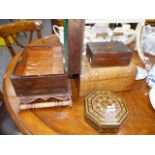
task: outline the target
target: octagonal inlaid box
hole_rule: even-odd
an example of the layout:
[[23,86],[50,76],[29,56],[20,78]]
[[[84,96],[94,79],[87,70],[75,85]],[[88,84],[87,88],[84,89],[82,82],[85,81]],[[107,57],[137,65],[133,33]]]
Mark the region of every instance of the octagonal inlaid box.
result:
[[128,110],[122,98],[109,91],[94,91],[85,97],[85,117],[88,123],[90,124],[96,129],[100,132],[117,132],[120,126],[128,115]]

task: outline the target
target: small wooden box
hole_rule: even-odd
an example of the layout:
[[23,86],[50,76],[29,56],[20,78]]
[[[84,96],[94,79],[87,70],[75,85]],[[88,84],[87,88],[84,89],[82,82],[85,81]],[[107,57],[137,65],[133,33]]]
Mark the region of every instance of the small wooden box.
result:
[[90,42],[88,43],[86,48],[86,52],[89,62],[93,68],[93,66],[99,67],[110,66],[122,66],[129,65],[130,62],[132,57],[132,52],[123,42],[115,41],[112,41],[108,42]]
[[25,47],[17,63],[11,76],[11,81],[14,87],[17,96],[22,100],[29,98],[33,99],[36,98],[48,98],[50,97],[63,98],[67,96],[70,97],[71,95],[69,79],[68,79],[63,58],[63,51],[61,46],[55,46],[51,47],[43,46],[28,46],[30,47]]
[[117,132],[120,126],[123,122],[126,117],[127,117],[128,113],[127,107],[126,106],[122,98],[118,96],[111,92],[107,91],[95,91],[91,93],[86,97],[85,98],[85,117],[87,122],[100,132]]

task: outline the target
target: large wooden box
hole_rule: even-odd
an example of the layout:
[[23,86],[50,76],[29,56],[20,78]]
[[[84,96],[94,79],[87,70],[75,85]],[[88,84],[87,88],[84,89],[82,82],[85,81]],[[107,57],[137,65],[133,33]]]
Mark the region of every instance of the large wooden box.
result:
[[86,56],[83,56],[82,59],[82,70],[80,76],[80,85],[79,92],[80,96],[85,96],[89,94],[91,92],[97,90],[107,90],[116,92],[130,90],[134,84],[137,71],[137,70],[136,66],[134,62],[135,60],[133,56],[133,58],[128,66],[101,67],[91,67],[91,66]]
[[109,42],[91,42],[87,43],[86,51],[89,62],[93,68],[93,66],[96,66],[100,67],[107,66],[122,66],[129,65],[130,62],[132,57],[132,52],[123,42],[117,41],[111,41]]
[[85,117],[87,122],[100,132],[117,132],[128,114],[128,110],[125,104],[123,99],[119,96],[118,96],[111,92],[107,91],[95,91],[86,96],[85,99]]
[[32,46],[30,47],[25,47],[17,63],[11,76],[11,81],[14,87],[17,96],[22,100],[29,98],[40,98],[59,97],[63,97],[70,96],[71,95],[69,79],[68,79],[64,63],[65,63],[63,59],[63,52],[62,47],[58,46],[49,47],[45,46],[36,47]]

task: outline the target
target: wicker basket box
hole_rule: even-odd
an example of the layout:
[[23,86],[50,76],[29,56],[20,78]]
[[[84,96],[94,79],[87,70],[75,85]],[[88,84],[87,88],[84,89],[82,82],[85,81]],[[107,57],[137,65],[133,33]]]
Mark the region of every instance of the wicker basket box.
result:
[[92,68],[88,61],[87,57],[83,55],[82,60],[82,71],[80,77],[80,82],[79,95],[81,96],[85,96],[89,94],[91,92],[97,90],[105,90],[114,91],[116,92],[130,90],[133,85],[134,84],[137,71],[136,66],[134,63],[134,56],[133,58],[128,66],[124,66],[108,67],[94,67]]

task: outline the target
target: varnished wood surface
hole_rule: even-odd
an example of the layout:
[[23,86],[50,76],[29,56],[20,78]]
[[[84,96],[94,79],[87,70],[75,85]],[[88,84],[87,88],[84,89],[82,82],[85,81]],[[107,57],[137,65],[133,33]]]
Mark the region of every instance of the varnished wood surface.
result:
[[[57,107],[51,108],[30,110],[26,110],[19,112],[18,107],[19,102],[15,94],[14,90],[10,81],[9,77],[18,58],[20,54],[20,50],[17,55],[13,58],[8,67],[5,74],[3,86],[4,98],[7,109],[18,128],[25,134],[99,134],[98,132],[85,122],[84,115],[84,97],[78,97],[78,79],[72,79],[71,82],[73,97],[72,95],[73,104],[73,108],[65,107]],[[119,132],[115,134],[155,134],[155,112],[151,106],[149,99],[148,94],[149,89],[144,80],[136,81],[132,89],[129,91],[118,93],[120,95],[124,98],[129,111],[129,115],[120,128]],[[33,45],[46,44],[57,44],[57,39],[53,36],[48,36],[43,39],[33,43]],[[136,64],[142,65],[137,57]],[[137,56],[135,53],[134,55],[136,58]],[[106,133],[109,134],[111,133]]]

